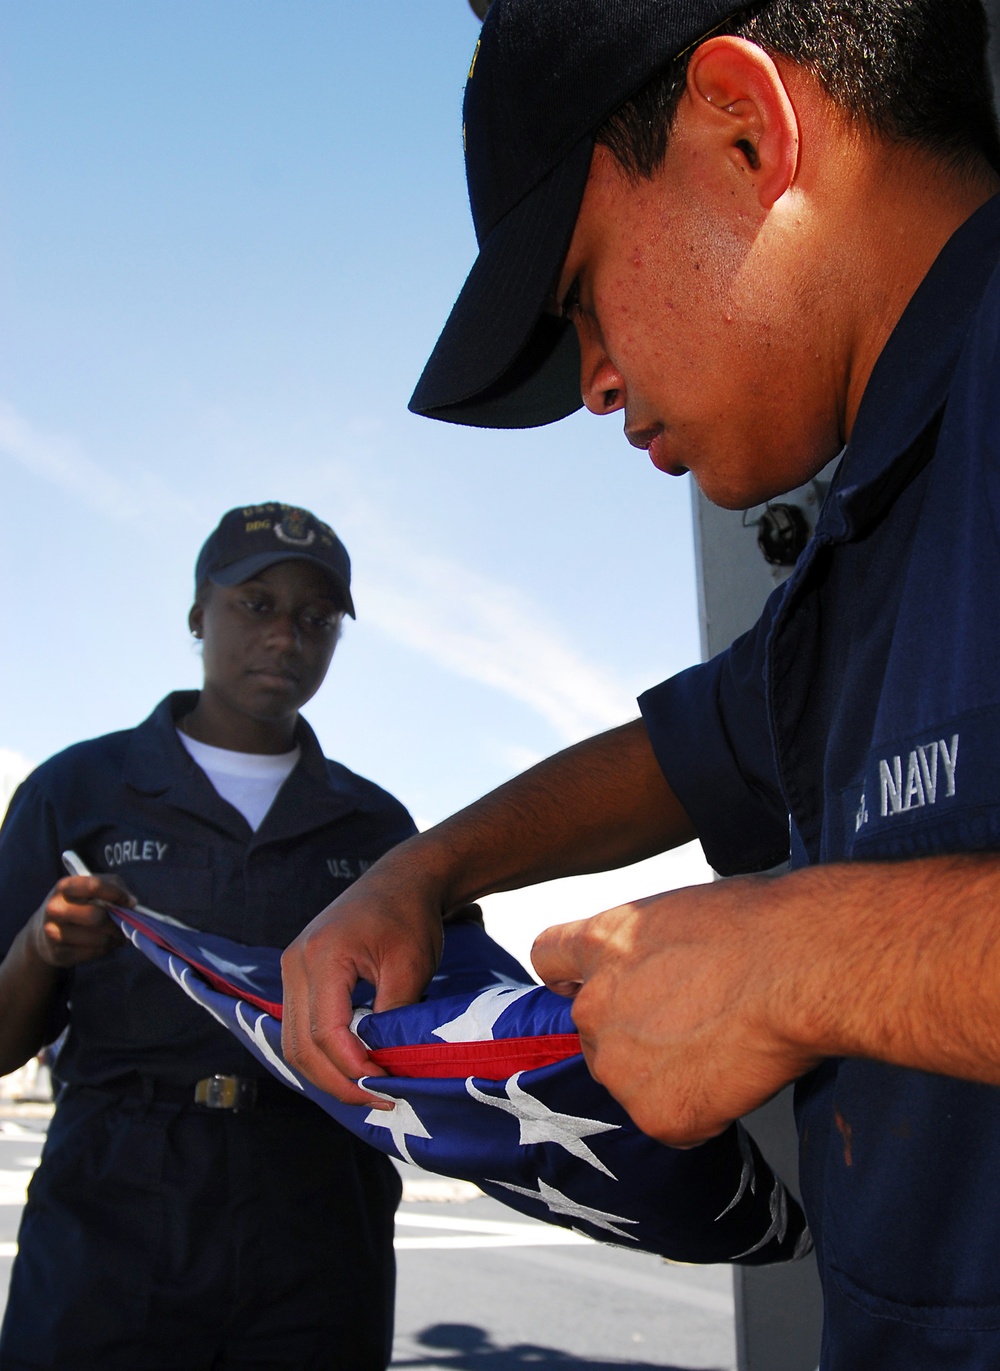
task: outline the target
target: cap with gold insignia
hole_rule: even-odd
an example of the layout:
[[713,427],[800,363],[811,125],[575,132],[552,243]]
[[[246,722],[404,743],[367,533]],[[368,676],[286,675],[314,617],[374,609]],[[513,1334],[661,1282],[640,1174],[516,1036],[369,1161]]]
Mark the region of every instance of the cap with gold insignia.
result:
[[348,552],[331,527],[307,510],[279,502],[266,503],[235,508],[227,512],[201,549],[196,563],[195,578],[196,590],[208,581],[221,586],[241,584],[274,564],[292,560],[305,560],[318,565],[326,574],[337,599],[350,617],[356,617],[350,589],[351,567]]

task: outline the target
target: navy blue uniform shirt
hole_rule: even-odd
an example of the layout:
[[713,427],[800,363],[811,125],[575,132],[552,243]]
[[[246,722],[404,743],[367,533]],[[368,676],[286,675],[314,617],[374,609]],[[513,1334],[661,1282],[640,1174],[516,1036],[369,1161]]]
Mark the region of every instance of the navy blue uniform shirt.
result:
[[[711,864],[724,874],[765,869],[791,857],[793,866],[1000,849],[1000,198],[994,198],[954,235],[915,294],[872,372],[850,442],[812,539],[790,580],[772,596],[758,625],[722,655],[649,691],[639,703],[664,774],[694,822]],[[797,1086],[803,1194],[816,1243],[826,1305],[822,1371],[996,1370],[1000,1359],[1000,1090],[868,1061],[829,1061]]]
[[[117,874],[141,903],[191,924],[248,943],[282,947],[374,861],[416,830],[406,809],[386,791],[323,756],[313,732],[300,717],[295,737],[302,754],[257,831],[216,790],[176,737],[176,720],[194,708],[195,692],[170,695],[140,727],[74,745],[40,766],[16,792],[0,835],[0,950],[3,954],[63,871],[60,853],[74,848],[93,871]],[[247,1051],[128,944],[107,957],[77,967],[67,977],[67,996],[72,1006],[69,1035],[59,1061],[59,1077],[70,1084],[95,1084],[134,1071],[185,1084],[215,1072],[258,1076],[264,1074]]]
[[[57,1068],[65,1084],[24,1210],[0,1345],[0,1364],[13,1371],[46,1365],[89,1371],[156,1371],[163,1367],[278,1365],[318,1371],[382,1371],[391,1352],[394,1292],[393,1217],[401,1186],[390,1162],[301,1100],[264,1091],[254,1108],[234,1113],[194,1105],[193,1083],[211,1073],[263,1076],[253,1056],[130,944],[67,975],[61,1014],[71,1025]],[[188,923],[250,943],[282,946],[372,862],[415,830],[407,811],[387,792],[323,757],[314,734],[300,718],[296,735],[302,753],[256,833],[215,790],[176,736],[176,720],[193,709],[194,692],[169,696],[140,727],[75,745],[39,767],[16,793],[0,836],[0,946],[4,951],[62,873],[60,853],[72,846],[94,871],[116,873],[142,902]],[[150,1081],[164,1083],[147,1099]]]

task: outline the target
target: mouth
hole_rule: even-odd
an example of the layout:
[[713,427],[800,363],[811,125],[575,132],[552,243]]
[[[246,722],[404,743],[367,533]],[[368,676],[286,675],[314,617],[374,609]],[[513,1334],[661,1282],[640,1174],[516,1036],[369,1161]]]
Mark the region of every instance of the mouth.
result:
[[248,674],[254,678],[259,684],[275,689],[290,689],[299,685],[299,677],[293,672],[279,668],[266,667],[251,670]]
[[638,449],[647,451],[654,466],[668,475],[679,476],[687,474],[688,468],[674,459],[667,453],[665,431],[661,424],[641,429],[625,429],[625,435],[629,443]]

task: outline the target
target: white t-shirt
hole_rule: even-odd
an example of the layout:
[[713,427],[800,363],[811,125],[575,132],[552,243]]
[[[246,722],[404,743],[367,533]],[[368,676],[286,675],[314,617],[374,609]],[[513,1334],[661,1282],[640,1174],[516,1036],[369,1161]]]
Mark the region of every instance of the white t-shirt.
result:
[[178,729],[178,736],[187,751],[206,774],[219,795],[239,811],[245,817],[253,832],[258,829],[282,785],[299,761],[302,749],[297,746],[291,751],[278,755],[245,753],[216,747],[194,740]]

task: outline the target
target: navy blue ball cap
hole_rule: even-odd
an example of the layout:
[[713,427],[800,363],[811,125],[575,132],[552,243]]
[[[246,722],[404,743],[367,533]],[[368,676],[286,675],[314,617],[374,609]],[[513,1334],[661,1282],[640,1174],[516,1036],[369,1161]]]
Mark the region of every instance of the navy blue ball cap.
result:
[[319,566],[327,575],[333,595],[347,614],[356,617],[350,589],[351,563],[346,549],[332,529],[309,511],[279,502],[266,503],[236,508],[227,512],[201,549],[196,563],[195,578],[196,590],[207,582],[227,587],[241,584],[273,565],[284,561],[303,560]]
[[413,412],[453,422],[500,428],[532,427],[558,420],[581,407],[578,346],[572,324],[544,312],[568,250],[589,171],[596,130],[662,67],[707,37],[745,5],[729,0],[492,0],[466,83],[464,114],[467,182],[480,252],[409,403]]

